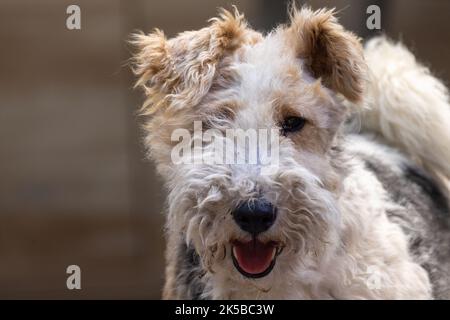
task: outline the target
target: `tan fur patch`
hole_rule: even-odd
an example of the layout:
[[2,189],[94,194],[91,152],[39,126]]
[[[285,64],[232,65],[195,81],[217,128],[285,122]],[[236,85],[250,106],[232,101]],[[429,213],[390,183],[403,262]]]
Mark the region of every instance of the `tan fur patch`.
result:
[[133,61],[133,71],[139,78],[135,85],[144,89],[147,98],[141,110],[142,114],[152,114],[162,108],[171,108],[178,109],[197,104],[209,90],[215,76],[218,63],[228,54],[235,50],[244,42],[255,42],[257,38],[254,31],[247,33],[246,23],[243,16],[236,9],[234,13],[222,9],[218,18],[211,19],[211,25],[198,31],[185,32],[168,41],[162,32],[157,30],[147,35],[140,33],[134,35],[130,43],[138,49]]
[[323,9],[314,12],[304,7],[300,12],[294,8],[291,12],[291,25],[288,31],[293,42],[296,46],[299,57],[305,59],[308,67],[315,77],[322,78],[325,84],[332,89],[342,94],[348,99],[352,101],[358,101],[362,98],[366,74],[366,66],[364,61],[362,47],[357,37],[352,33],[343,29],[343,27],[338,23],[333,10],[327,10]]

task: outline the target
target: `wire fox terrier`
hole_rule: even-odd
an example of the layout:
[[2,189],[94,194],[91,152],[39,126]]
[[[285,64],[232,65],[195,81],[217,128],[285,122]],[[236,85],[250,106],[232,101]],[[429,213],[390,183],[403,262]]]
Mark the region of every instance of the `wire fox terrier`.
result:
[[132,42],[137,48],[132,71],[139,77],[136,86],[143,88],[147,97],[141,112],[146,116],[145,143],[168,192],[166,230],[166,280],[163,292],[164,299],[413,299],[450,298],[450,223],[448,179],[450,175],[450,110],[446,87],[423,67],[405,47],[382,38],[371,39],[363,49],[358,38],[339,24],[332,10],[317,10],[291,8],[289,23],[278,27],[266,35],[250,29],[241,13],[223,10],[206,28],[182,33],[168,40],[161,31],[134,34]]

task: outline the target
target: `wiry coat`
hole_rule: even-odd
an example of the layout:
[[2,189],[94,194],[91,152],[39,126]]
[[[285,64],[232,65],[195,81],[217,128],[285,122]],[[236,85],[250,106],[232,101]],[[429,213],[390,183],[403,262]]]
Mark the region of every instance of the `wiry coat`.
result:
[[[137,85],[143,87],[147,96],[142,112],[148,116],[145,142],[160,174],[165,178],[168,196],[165,298],[214,299],[232,298],[323,299],[403,299],[450,298],[450,215],[446,180],[450,175],[450,108],[445,87],[417,62],[407,50],[382,38],[370,41],[364,53],[357,37],[340,26],[331,11],[297,10],[293,8],[289,25],[279,27],[265,37],[250,29],[240,14],[225,11],[206,28],[181,34],[168,41],[160,31],[135,36],[134,43],[138,48],[134,69],[139,78]],[[308,121],[301,132],[280,137],[280,164],[263,174],[262,165],[244,165],[172,164],[171,152],[176,142],[171,140],[171,133],[178,128],[192,129],[193,120],[202,121],[207,127],[222,130],[230,128],[276,128],[285,116],[300,115]],[[276,223],[260,236],[261,240],[276,241],[285,248],[278,257],[273,271],[262,279],[248,279],[236,271],[230,257],[232,239],[246,240],[250,236],[239,229],[230,214],[240,201],[262,195],[278,207],[279,214]],[[353,133],[347,129],[350,121],[362,124],[362,133]]]

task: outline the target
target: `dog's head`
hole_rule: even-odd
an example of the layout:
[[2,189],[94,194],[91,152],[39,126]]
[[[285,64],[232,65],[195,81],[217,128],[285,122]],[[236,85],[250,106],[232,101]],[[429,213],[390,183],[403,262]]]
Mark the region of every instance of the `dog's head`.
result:
[[[248,284],[267,289],[291,273],[301,270],[316,270],[339,242],[339,212],[336,203],[341,182],[335,141],[338,129],[346,114],[341,98],[356,102],[362,98],[365,70],[362,49],[357,38],[339,25],[332,11],[322,10],[314,12],[308,9],[297,10],[293,8],[288,25],[279,27],[265,36],[250,29],[240,14],[224,11],[204,29],[182,33],[169,41],[161,31],[135,36],[133,42],[139,48],[135,58],[134,72],[140,77],[136,84],[145,90],[147,98],[142,110],[149,117],[146,127],[146,144],[169,191],[167,229],[194,247],[201,259],[202,266],[212,278]],[[203,161],[206,154],[210,154],[215,141],[237,141],[225,135],[232,129],[244,131],[247,136],[233,147],[231,161]],[[276,135],[264,140],[278,157],[276,163],[261,160],[261,145],[247,140],[265,129]],[[255,151],[255,162],[235,160],[248,151]],[[194,121],[202,127],[195,128]],[[181,139],[185,145],[180,148]]]

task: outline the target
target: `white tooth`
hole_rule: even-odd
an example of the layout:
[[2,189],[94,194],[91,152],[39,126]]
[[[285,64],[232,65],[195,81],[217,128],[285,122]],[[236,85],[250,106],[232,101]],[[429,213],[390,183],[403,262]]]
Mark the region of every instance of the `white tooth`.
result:
[[272,252],[272,256],[271,260],[273,260],[275,258],[276,252],[276,248],[274,248]]

